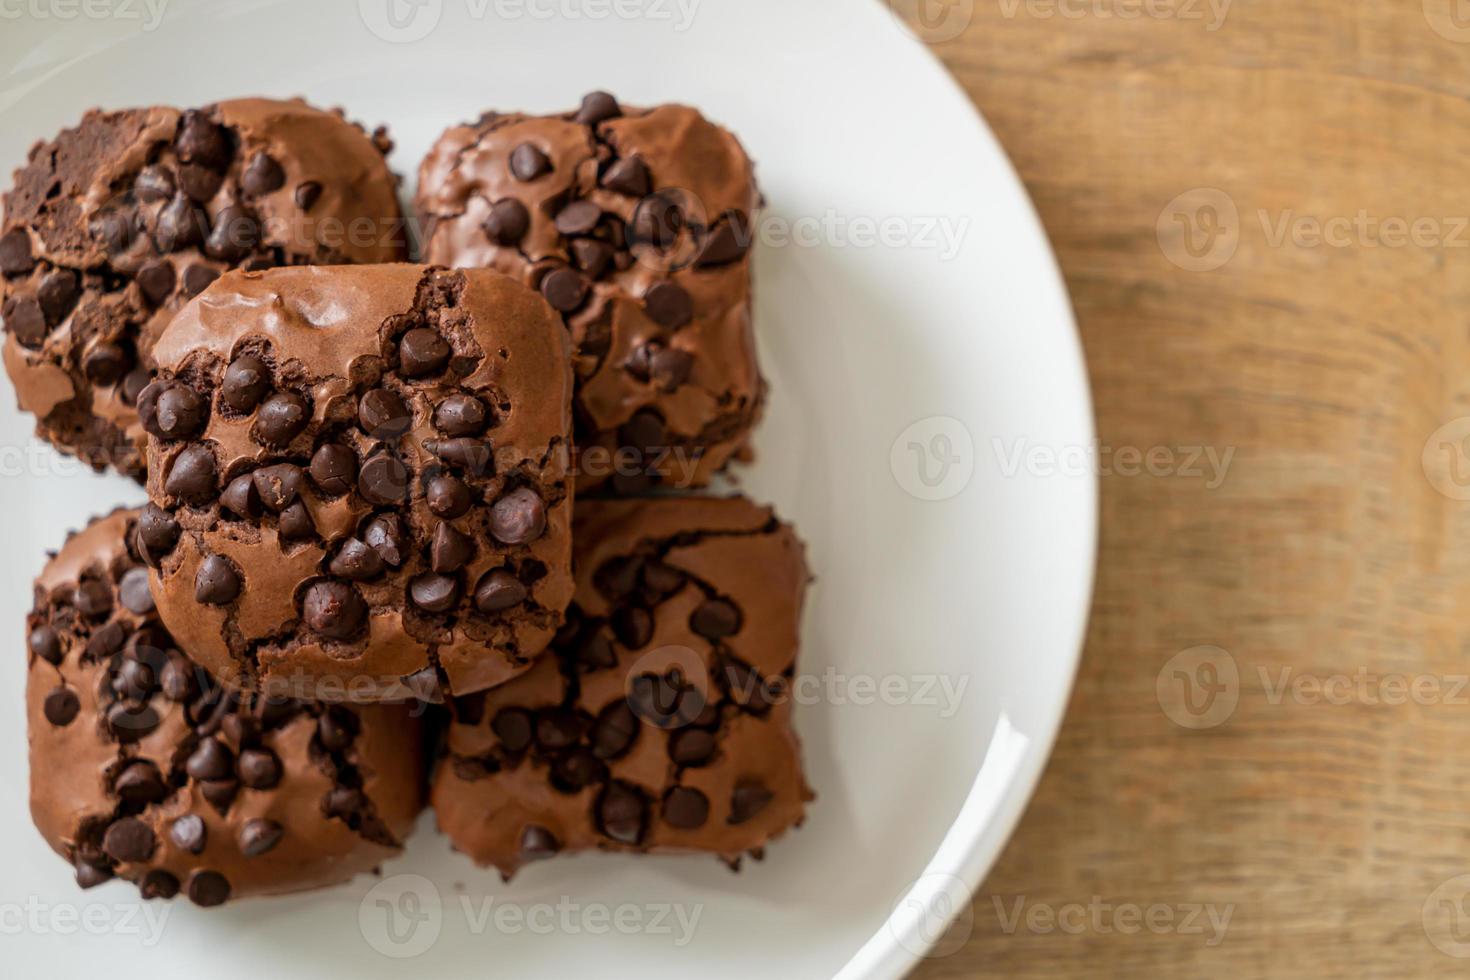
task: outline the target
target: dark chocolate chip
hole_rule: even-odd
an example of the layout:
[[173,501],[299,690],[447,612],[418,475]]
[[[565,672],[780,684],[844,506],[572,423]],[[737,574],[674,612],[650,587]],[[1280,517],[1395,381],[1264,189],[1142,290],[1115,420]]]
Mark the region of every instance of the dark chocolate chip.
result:
[[24,228],[15,228],[0,237],[0,274],[9,275],[19,275],[28,273],[35,267],[31,252],[29,236]]
[[41,625],[32,630],[28,638],[28,645],[31,652],[36,656],[54,665],[60,664],[63,658],[63,651],[58,633],[51,626]]
[[555,788],[572,793],[578,792],[590,785],[601,782],[607,778],[607,767],[591,751],[579,747],[561,755],[555,760],[552,771],[552,782]]
[[511,608],[525,601],[528,595],[528,589],[512,573],[505,569],[495,569],[485,574],[480,580],[475,589],[474,600],[476,608],[482,613],[491,614]]
[[165,254],[203,244],[208,232],[208,220],[202,211],[184,194],[178,194],[160,211],[157,221],[154,238],[159,251]]
[[214,605],[225,605],[234,600],[242,590],[239,576],[231,564],[225,559],[216,555],[210,555],[200,564],[195,577],[195,599],[200,603]]
[[272,788],[279,783],[283,771],[278,758],[271,750],[262,748],[244,749],[240,754],[237,769],[240,780],[248,788],[263,790]]
[[225,404],[235,412],[247,415],[254,411],[271,388],[270,368],[262,358],[251,354],[243,354],[232,361],[225,371],[221,387],[221,397]]
[[391,440],[402,436],[412,426],[412,414],[403,400],[397,393],[385,388],[376,388],[365,393],[359,402],[358,417],[361,428],[374,439]]
[[368,615],[367,605],[355,589],[344,583],[333,581],[318,581],[308,588],[303,601],[303,618],[308,628],[321,635],[331,639],[345,640],[350,639],[365,625]]
[[204,427],[208,413],[207,403],[198,393],[186,385],[165,381],[154,382],[158,389],[156,398],[145,393],[140,399],[144,406],[140,412],[145,428],[152,434],[164,439],[186,439],[195,435]]
[[213,499],[217,492],[217,472],[214,454],[208,446],[196,444],[188,446],[177,455],[165,481],[165,492],[190,505],[203,506]]
[[450,437],[465,437],[477,435],[484,431],[487,423],[487,415],[484,404],[472,395],[455,394],[447,397],[439,403],[435,410],[433,420],[435,427],[443,434]]
[[637,412],[619,429],[619,439],[624,446],[640,449],[646,452],[662,449],[667,441],[667,434],[663,420],[656,411],[645,409]]
[[398,518],[393,515],[381,515],[371,520],[364,530],[363,539],[389,566],[397,567],[401,565],[407,552],[403,527]]
[[251,818],[238,831],[237,842],[241,853],[247,857],[256,857],[273,849],[280,841],[284,832],[283,827],[276,821],[265,818]]
[[140,290],[148,301],[155,306],[162,306],[172,293],[177,283],[177,276],[173,265],[169,261],[160,259],[143,266],[136,277]]
[[202,111],[190,109],[183,114],[175,139],[174,147],[181,160],[198,163],[223,171],[228,167],[232,153],[229,137],[223,127],[214,122]]
[[603,174],[600,182],[603,187],[624,195],[640,198],[649,193],[651,182],[648,167],[641,159],[635,156],[618,160]]
[[509,157],[509,169],[516,180],[523,182],[528,182],[552,171],[552,165],[549,157],[540,148],[526,141],[514,148]]
[[581,105],[573,117],[573,121],[586,125],[594,125],[622,115],[622,111],[616,99],[605,91],[594,91],[583,98]]
[[256,491],[262,504],[270,511],[280,513],[297,500],[306,483],[304,472],[300,466],[288,463],[281,463],[256,469],[252,475]]
[[641,727],[637,716],[624,700],[618,700],[607,707],[599,714],[591,732],[592,749],[597,758],[604,760],[612,760],[626,753],[633,743]]
[[710,807],[708,797],[696,788],[677,786],[670,789],[663,799],[662,814],[665,822],[678,829],[693,830],[703,826],[707,821]]
[[177,877],[172,873],[163,869],[155,868],[145,873],[139,883],[140,895],[145,899],[152,899],[156,898],[166,900],[174,898],[180,890],[180,883]]
[[678,570],[660,561],[649,561],[643,566],[641,574],[642,582],[645,588],[659,597],[668,596],[678,591],[686,581],[684,574]]
[[549,830],[536,825],[527,825],[522,831],[519,842],[520,855],[523,860],[537,860],[546,859],[556,855],[561,850],[561,844]]
[[541,280],[540,291],[553,308],[563,313],[571,313],[579,308],[585,300],[589,289],[587,281],[580,273],[568,267],[560,267],[549,272]]
[[169,834],[174,844],[185,852],[196,855],[203,852],[207,839],[207,828],[202,818],[193,814],[187,814],[174,820],[170,827]]
[[178,178],[178,186],[189,199],[201,204],[209,202],[217,193],[223,182],[224,175],[220,172],[197,164],[184,164],[179,167]]
[[75,596],[77,610],[90,619],[99,619],[106,618],[112,610],[112,598],[111,591],[105,582],[92,578],[83,581],[78,585]]
[[452,351],[448,343],[434,330],[426,328],[416,328],[406,332],[399,342],[399,372],[406,377],[415,378],[425,377],[442,371],[449,361]]
[[196,870],[190,876],[187,887],[187,893],[190,900],[200,907],[213,907],[221,905],[228,900],[231,890],[230,882],[221,874],[211,870]]
[[653,321],[669,329],[676,329],[685,325],[692,319],[693,313],[692,299],[684,288],[671,281],[663,281],[654,285],[645,293],[643,298],[645,311]]
[[148,573],[143,567],[128,569],[119,582],[118,591],[120,601],[124,607],[138,615],[146,615],[154,610],[155,605],[149,589]]
[[153,503],[146,505],[140,515],[138,523],[138,538],[147,554],[155,560],[169,553],[177,542],[180,532],[179,522],[170,514]]
[[241,177],[241,185],[246,194],[256,196],[270,193],[284,186],[285,174],[280,165],[264,151],[259,151],[252,155]]
[[106,867],[84,861],[79,857],[75,865],[75,876],[78,886],[83,889],[90,889],[111,880],[113,876],[112,871]]
[[521,487],[500,498],[491,509],[489,524],[491,532],[498,541],[508,545],[525,544],[540,537],[546,527],[545,505],[535,491],[527,487]]
[[589,631],[577,649],[577,659],[587,669],[599,668],[604,669],[614,667],[618,661],[608,638],[599,631]]
[[391,454],[383,453],[370,458],[362,465],[358,479],[359,494],[371,504],[382,506],[402,503],[408,492],[409,473],[403,463]]
[[668,744],[668,752],[671,759],[680,766],[696,766],[701,765],[713,758],[716,748],[716,741],[711,733],[695,728],[685,728],[673,734]]
[[413,578],[410,583],[409,595],[415,606],[427,612],[441,614],[453,609],[460,599],[460,585],[457,579],[448,575],[433,573],[424,573]]
[[462,516],[469,511],[473,504],[473,495],[468,485],[456,477],[448,475],[439,475],[430,480],[425,490],[425,498],[429,510],[440,518],[451,520]]
[[278,530],[280,538],[285,541],[299,541],[313,538],[316,534],[316,528],[309,510],[303,500],[298,500],[281,511],[278,520]]
[[368,801],[360,789],[351,787],[339,786],[330,791],[325,801],[325,809],[328,815],[351,822],[359,822],[368,806]]
[[205,245],[205,253],[210,257],[224,262],[237,263],[256,249],[260,240],[260,227],[254,216],[241,207],[229,206],[219,211]]
[[24,296],[10,299],[4,306],[5,325],[23,346],[33,349],[41,347],[48,333],[45,317],[38,301],[34,297]]
[[143,168],[134,180],[133,189],[135,195],[139,200],[149,203],[171,199],[177,187],[173,174],[162,165],[150,165]]
[[492,205],[481,227],[492,242],[502,245],[511,246],[517,244],[524,238],[530,227],[530,214],[524,204],[513,198],[505,198]]
[[75,692],[65,687],[57,687],[47,694],[43,706],[43,711],[46,718],[52,725],[62,727],[70,724],[76,717],[80,709],[80,702]]
[[152,855],[156,846],[156,839],[151,828],[141,820],[135,817],[124,817],[113,822],[107,829],[103,837],[102,846],[105,853],[115,861],[126,863],[146,862]]
[[594,280],[602,276],[614,258],[614,250],[611,245],[596,239],[580,238],[571,242],[570,249],[574,264],[590,278]]
[[204,780],[199,783],[200,791],[206,801],[222,815],[228,811],[239,791],[239,781],[231,777],[226,779],[214,780]]
[[459,570],[473,557],[475,549],[474,543],[470,537],[458,531],[446,522],[440,522],[436,528],[432,541],[430,550],[432,570],[437,573],[449,574]]
[[507,708],[500,711],[492,721],[492,729],[506,750],[512,752],[523,752],[531,743],[533,735],[533,720],[529,711],[519,708]]
[[336,576],[353,581],[365,581],[376,577],[384,572],[385,564],[379,553],[358,538],[348,538],[328,565],[330,573]]
[[619,602],[633,594],[637,587],[642,570],[643,560],[636,556],[620,556],[609,559],[599,566],[593,576],[593,582],[598,591],[614,602]]
[[109,253],[115,254],[127,250],[131,244],[134,236],[134,214],[130,210],[114,208],[101,212],[89,221],[88,230],[90,236],[104,246]]
[[318,182],[311,179],[298,185],[294,193],[294,200],[298,208],[304,211],[310,210],[320,197],[322,190],[322,185]]
[[635,846],[641,843],[646,823],[647,803],[641,791],[626,783],[614,780],[606,788],[597,802],[597,819],[600,830],[608,837],[620,843]]
[[169,794],[170,790],[156,765],[148,760],[137,760],[127,764],[118,774],[113,783],[113,791],[124,802],[136,805],[143,805],[160,802]]
[[566,236],[585,235],[594,230],[602,214],[601,208],[589,201],[579,200],[568,204],[557,213],[554,224],[559,233]]
[[221,506],[241,519],[254,520],[260,514],[260,501],[255,485],[253,474],[245,474],[232,479],[220,496]]
[[144,368],[136,368],[124,376],[119,388],[119,393],[124,403],[135,406],[142,391],[150,381],[150,372]]
[[675,243],[685,223],[684,213],[675,199],[665,194],[654,194],[644,198],[636,207],[627,232],[631,243],[650,245],[659,250],[665,250]]
[[127,744],[136,742],[157,728],[161,719],[155,710],[149,705],[136,705],[120,701],[111,705],[106,711],[105,718],[107,727],[115,739],[121,743]]
[[[121,622],[111,622],[96,631],[86,643],[85,652],[86,659],[100,661],[110,657],[122,649],[126,638]],[[139,695],[145,694],[147,689],[141,689]]]
[[641,649],[652,639],[654,628],[652,616],[647,610],[636,607],[622,607],[614,613],[611,622],[614,633],[621,644],[631,650]]
[[754,817],[772,801],[773,795],[760,781],[747,779],[736,784],[731,797],[731,806],[728,823],[732,825],[742,824]]
[[535,726],[536,740],[543,748],[554,750],[568,748],[580,739],[584,729],[583,721],[574,711],[562,708],[552,708],[537,713]]
[[287,446],[310,422],[311,410],[305,398],[298,393],[290,391],[272,393],[261,405],[254,432],[256,439],[263,444],[279,448]]
[[356,455],[349,447],[337,443],[327,443],[318,448],[310,461],[310,474],[314,483],[324,495],[335,496],[349,492],[356,483],[358,468]]
[[331,751],[340,751],[350,746],[356,737],[359,729],[357,716],[349,710],[338,706],[328,708],[318,719],[318,736],[324,747]]
[[695,265],[699,268],[707,268],[730,263],[740,258],[749,248],[751,237],[744,218],[737,214],[731,214],[727,220],[716,225],[706,237],[695,260]]
[[693,357],[687,352],[673,347],[660,347],[650,353],[649,362],[649,376],[654,383],[665,392],[674,392],[688,379],[692,369]]
[[690,628],[697,634],[709,639],[715,640],[734,634],[739,630],[741,621],[738,609],[730,602],[720,599],[710,599],[701,604],[690,617]]
[[37,289],[37,298],[48,324],[54,327],[64,321],[74,308],[81,295],[81,288],[76,274],[69,270],[55,270],[44,277]]
[[466,437],[458,437],[444,440],[426,440],[424,444],[425,449],[446,463],[464,470],[475,476],[485,476],[491,474],[493,467],[493,456],[490,446],[482,440]]
[[220,275],[219,271],[209,266],[201,264],[192,264],[185,269],[183,279],[183,291],[185,296],[191,298],[206,290]]
[[213,738],[204,738],[196,747],[186,760],[185,769],[190,777],[197,780],[225,779],[233,776],[234,758],[232,751],[220,740]]
[[100,386],[107,386],[116,382],[129,367],[126,354],[120,346],[109,341],[97,341],[89,346],[82,359],[83,374],[91,381]]

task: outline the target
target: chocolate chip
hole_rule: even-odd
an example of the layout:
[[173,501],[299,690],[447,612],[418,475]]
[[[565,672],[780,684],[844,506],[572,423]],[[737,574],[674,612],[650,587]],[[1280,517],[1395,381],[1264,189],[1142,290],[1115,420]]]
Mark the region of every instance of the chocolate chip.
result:
[[133,189],[135,195],[139,200],[149,203],[170,199],[176,191],[176,183],[172,172],[159,165],[150,165],[143,168],[134,180]]
[[106,710],[105,722],[113,737],[121,743],[127,744],[136,742],[157,728],[161,719],[150,705],[133,705],[126,702],[116,702]]
[[412,424],[412,414],[403,400],[397,393],[385,388],[378,388],[369,391],[362,396],[358,408],[358,417],[361,428],[373,438],[384,440],[396,439],[406,433]]
[[653,410],[645,409],[637,412],[619,428],[619,440],[623,445],[649,452],[662,449],[667,441],[667,434],[662,418]]
[[444,704],[444,696],[442,686],[436,668],[429,666],[404,677],[403,682],[413,694],[416,699],[427,704]]
[[28,645],[31,652],[36,656],[54,665],[60,664],[63,658],[63,651],[58,633],[51,626],[41,625],[32,630],[28,638]]
[[649,193],[651,181],[648,166],[639,157],[628,157],[616,161],[602,176],[600,182],[603,187],[620,194],[641,198]]
[[716,640],[733,634],[739,630],[741,621],[739,611],[733,604],[721,599],[710,599],[701,604],[690,617],[690,628],[699,635],[712,640]]
[[28,233],[22,228],[15,228],[0,237],[0,274],[9,275],[18,275],[29,273],[34,266]]
[[171,514],[154,504],[150,503],[144,507],[138,522],[138,538],[148,556],[156,560],[172,551],[180,535],[180,524]]
[[413,578],[410,583],[409,596],[415,605],[426,612],[441,614],[449,611],[458,603],[460,595],[460,585],[456,578],[446,575],[434,573],[424,573]]
[[659,347],[650,352],[648,364],[648,373],[652,381],[663,391],[673,393],[688,379],[692,369],[693,357],[687,352],[676,348],[666,347]]
[[361,821],[363,812],[368,808],[368,802],[361,790],[351,787],[339,786],[330,791],[325,802],[325,809],[328,815],[353,823]]
[[344,583],[332,581],[318,581],[308,588],[303,601],[303,618],[309,629],[330,639],[345,640],[351,639],[365,625],[368,615],[367,605],[355,589]]
[[251,818],[238,831],[237,842],[241,853],[246,857],[255,857],[268,852],[278,844],[283,835],[283,827],[276,821],[264,818]]
[[540,291],[553,308],[563,313],[571,313],[580,307],[585,300],[589,289],[586,279],[579,273],[569,267],[560,267],[546,274],[541,280]]
[[146,663],[136,660],[124,660],[118,667],[112,686],[115,692],[120,696],[142,701],[150,697],[156,685],[153,669]]
[[573,121],[586,125],[594,125],[622,115],[622,111],[616,99],[608,93],[601,91],[594,91],[584,97],[580,107],[573,117]]
[[157,221],[154,238],[159,251],[165,254],[202,244],[208,233],[208,220],[202,211],[183,194],[178,194],[160,211]]
[[662,814],[665,822],[678,829],[693,830],[703,826],[707,821],[710,807],[708,797],[696,788],[677,786],[670,789],[663,799]]
[[570,250],[574,262],[590,279],[597,279],[605,272],[614,257],[614,250],[609,244],[595,239],[582,238],[571,241]]
[[124,376],[119,388],[119,393],[124,403],[135,406],[138,398],[142,391],[150,381],[150,374],[148,370],[143,368],[136,368]]
[[425,494],[426,503],[430,511],[440,518],[451,520],[462,516],[467,513],[473,504],[473,496],[469,486],[455,476],[441,475],[431,479],[426,487]]
[[187,197],[198,203],[207,203],[215,196],[222,184],[224,175],[220,172],[197,164],[184,164],[179,167],[178,180],[179,187]]
[[520,144],[513,149],[509,158],[509,169],[516,180],[523,182],[528,182],[552,171],[551,160],[540,148],[528,142]]
[[83,889],[89,889],[110,880],[114,876],[109,868],[89,863],[78,857],[75,867],[75,874],[77,885]]
[[602,214],[601,208],[589,201],[579,200],[568,204],[557,213],[554,223],[557,231],[564,236],[584,235],[594,230]]
[[213,907],[221,905],[229,898],[231,887],[227,879],[220,873],[209,870],[197,870],[191,874],[187,887],[187,893],[190,900],[200,907]]
[[564,792],[575,793],[590,785],[604,781],[607,777],[607,767],[588,750],[579,746],[555,759],[552,770],[552,782],[554,787]]
[[659,250],[665,250],[675,243],[685,223],[684,214],[677,201],[667,194],[661,193],[645,197],[635,208],[627,233],[631,243],[637,245],[650,245]]
[[638,845],[642,841],[646,821],[647,803],[642,793],[634,787],[621,781],[612,781],[605,789],[596,804],[598,825],[602,833],[615,841],[628,845]]
[[668,744],[668,754],[675,763],[681,766],[696,766],[701,765],[713,758],[716,748],[716,741],[711,733],[695,728],[687,728],[673,734]]
[[262,504],[272,512],[280,513],[296,501],[305,485],[305,478],[302,468],[294,464],[282,463],[256,469],[252,475],[254,486]]
[[297,207],[303,211],[309,211],[321,196],[322,186],[318,181],[309,180],[297,185],[294,194],[294,200]]
[[168,381],[156,381],[140,397],[140,416],[145,429],[152,434],[164,439],[186,439],[195,435],[203,428],[207,418],[207,403],[197,392],[185,385]]
[[519,708],[507,708],[500,711],[492,721],[492,730],[507,751],[517,753],[525,750],[531,743],[533,735],[533,720],[529,711]]
[[232,479],[220,496],[222,508],[245,520],[254,520],[260,514],[260,501],[255,486],[253,474],[245,474]]
[[229,809],[239,792],[239,782],[232,777],[226,779],[201,781],[198,785],[202,796],[219,814],[224,815]]
[[435,427],[446,436],[455,437],[475,436],[484,431],[487,423],[487,415],[484,404],[478,399],[469,395],[455,394],[447,397],[435,408],[433,419]]
[[385,564],[379,553],[358,538],[348,538],[331,561],[328,570],[335,576],[353,581],[365,581],[376,577],[384,572]]
[[252,413],[270,389],[270,368],[262,358],[250,354],[243,354],[232,361],[226,369],[221,386],[221,400],[235,412],[246,415]]
[[299,541],[313,538],[316,534],[316,529],[310,512],[303,501],[298,500],[281,511],[278,520],[278,534],[283,541]]
[[175,459],[165,481],[165,491],[170,495],[190,505],[201,506],[207,504],[217,493],[217,475],[215,458],[209,446],[195,444],[186,447]]
[[652,616],[647,610],[636,607],[624,607],[617,610],[613,615],[611,622],[614,633],[620,643],[631,650],[640,649],[650,641],[653,635],[654,627]]
[[687,580],[682,572],[660,561],[649,561],[641,568],[641,578],[643,586],[652,593],[660,597],[668,596],[678,591]]
[[207,828],[202,818],[193,814],[187,814],[174,820],[169,829],[169,835],[172,841],[179,849],[191,854],[200,854],[204,849],[207,838]]
[[772,801],[773,795],[760,781],[747,779],[737,783],[732,794],[730,815],[727,822],[732,825],[745,823],[756,815]]
[[524,204],[513,198],[506,198],[494,203],[482,225],[482,229],[492,242],[502,245],[511,246],[517,244],[524,238],[530,227],[530,214]]
[[525,601],[528,595],[528,590],[512,573],[504,569],[495,569],[484,575],[475,588],[474,599],[476,608],[482,613],[491,614],[511,608]]
[[581,737],[584,727],[581,718],[572,710],[561,708],[554,708],[537,712],[535,730],[536,741],[544,748],[554,750],[566,748],[576,743]]
[[380,515],[369,522],[363,533],[363,540],[389,565],[396,567],[402,564],[406,552],[405,535],[401,522],[395,515]]
[[118,253],[127,250],[133,241],[134,231],[134,214],[130,210],[114,208],[101,212],[89,221],[88,230],[90,236],[104,246],[109,253]]
[[80,709],[80,702],[75,692],[65,687],[57,687],[47,694],[43,706],[44,715],[51,724],[58,727],[69,725],[76,717]]
[[331,751],[340,751],[351,745],[359,730],[357,717],[353,712],[338,706],[330,706],[318,719],[318,736],[324,747]]
[[23,346],[33,349],[41,347],[47,335],[48,331],[43,312],[38,301],[32,297],[15,297],[5,303],[4,310],[5,324]]
[[143,295],[154,306],[162,306],[172,293],[177,283],[177,276],[173,266],[168,260],[157,260],[144,266],[137,275],[136,280]]
[[641,728],[638,718],[625,700],[619,700],[604,708],[597,718],[591,733],[592,749],[597,758],[604,760],[612,760],[626,753],[633,743]]
[[53,327],[62,323],[74,308],[81,295],[81,288],[76,274],[69,270],[55,270],[43,278],[37,290],[37,298],[47,323]]
[[722,265],[739,259],[748,250],[751,237],[744,217],[732,212],[725,221],[715,226],[705,239],[695,260],[696,267],[705,268]]
[[190,110],[184,112],[174,142],[175,149],[181,160],[195,162],[221,170],[227,169],[232,153],[228,135],[222,127],[211,120],[201,110]]
[[449,361],[452,353],[450,346],[436,331],[426,328],[416,328],[406,332],[399,342],[399,372],[406,377],[415,378],[425,377],[442,371]]
[[213,555],[206,558],[200,565],[195,577],[195,599],[201,603],[215,605],[224,605],[234,600],[241,592],[241,583],[238,574],[228,561],[220,556]]
[[361,496],[371,504],[382,506],[402,503],[407,495],[409,475],[403,463],[392,455],[384,453],[369,458],[362,466],[358,478],[358,489]]
[[102,848],[113,860],[125,863],[133,863],[147,861],[153,854],[156,844],[156,839],[150,827],[137,817],[124,817],[115,821],[107,828],[102,841]]
[[113,783],[113,791],[124,802],[135,805],[143,805],[160,802],[169,795],[169,789],[156,765],[148,760],[137,760],[127,764],[118,774]]
[[616,666],[617,659],[610,642],[601,632],[590,631],[576,649],[578,661],[587,669],[601,668],[606,669]]
[[138,615],[145,615],[153,611],[155,607],[149,588],[148,574],[145,568],[133,568],[125,572],[119,583],[118,592],[123,606]]
[[270,193],[284,186],[285,174],[280,165],[264,151],[258,151],[250,158],[241,177],[241,185],[246,194],[256,196]]
[[159,868],[154,868],[145,873],[139,884],[140,894],[144,899],[152,899],[156,898],[166,900],[174,898],[180,890],[180,883],[177,877],[170,872]]
[[79,583],[75,595],[75,604],[78,611],[87,618],[96,620],[106,618],[112,610],[112,598],[111,591],[106,583],[94,578],[89,578]]
[[498,541],[508,545],[525,544],[541,536],[546,527],[545,505],[539,495],[529,487],[521,487],[499,499],[491,509],[489,523],[490,531]]
[[645,293],[643,298],[645,311],[653,321],[669,329],[676,329],[685,325],[692,319],[693,311],[692,301],[687,291],[676,283],[669,281],[664,281],[656,284]]
[[539,860],[553,857],[561,850],[561,844],[549,830],[536,825],[527,825],[522,831],[519,841],[520,856],[524,860]]
[[238,763],[238,775],[244,785],[249,788],[262,790],[272,788],[279,783],[283,771],[278,758],[270,749],[252,748],[241,752]]
[[432,541],[430,550],[432,570],[437,573],[449,574],[459,570],[472,558],[475,550],[474,544],[471,538],[455,529],[447,523],[441,522],[436,528]]
[[213,738],[207,738],[200,741],[186,761],[185,770],[190,777],[197,780],[212,780],[233,777],[234,757],[232,751],[220,740]]
[[185,296],[191,298],[206,290],[220,275],[219,270],[200,264],[192,264],[185,269],[183,280],[184,286],[183,291]]
[[96,385],[107,386],[116,382],[128,367],[127,355],[119,345],[108,341],[96,341],[87,348],[82,360],[83,374]]
[[221,210],[216,217],[214,225],[205,243],[205,253],[210,257],[224,262],[237,263],[256,249],[260,240],[260,227],[254,216],[241,207],[231,205]]
[[305,398],[297,392],[285,391],[271,394],[261,406],[254,431],[255,438],[262,444],[279,448],[287,446],[310,423],[311,411]]
[[[85,654],[87,659],[100,661],[110,657],[121,649],[125,641],[125,632],[120,622],[111,622],[96,631],[86,643]],[[147,693],[145,689],[140,693]]]
[[334,496],[349,492],[356,483],[358,468],[356,455],[349,447],[336,443],[327,443],[318,448],[310,462],[310,474],[314,483],[325,495]]
[[493,468],[493,456],[489,445],[484,441],[467,437],[457,437],[452,439],[438,440],[425,440],[424,446],[429,452],[449,465],[455,466],[477,476],[485,476],[490,474]]

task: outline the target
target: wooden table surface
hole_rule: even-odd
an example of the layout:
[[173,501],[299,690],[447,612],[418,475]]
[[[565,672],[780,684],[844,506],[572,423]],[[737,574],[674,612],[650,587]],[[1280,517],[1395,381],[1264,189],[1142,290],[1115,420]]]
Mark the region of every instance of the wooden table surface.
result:
[[[1470,502],[1470,260],[1470,3],[1463,0],[1234,0],[957,0],[948,0],[950,16],[970,19],[962,34],[932,44],[984,113],[1023,176],[1059,255],[1087,351],[1104,461],[1100,569],[1086,650],[1063,732],[1029,812],[965,918],[917,977],[1419,977],[1470,973]],[[1152,474],[1124,461],[1159,446]],[[1186,458],[1212,449],[1223,473]]]

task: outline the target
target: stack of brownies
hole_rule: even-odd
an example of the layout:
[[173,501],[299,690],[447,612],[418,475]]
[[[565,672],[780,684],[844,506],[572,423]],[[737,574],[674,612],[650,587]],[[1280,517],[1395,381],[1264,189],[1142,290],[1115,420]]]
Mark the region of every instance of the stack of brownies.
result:
[[96,112],[33,151],[6,197],[0,243],[5,367],[41,435],[62,450],[146,482],[150,504],[100,517],[67,540],[36,581],[28,631],[31,798],[35,822],[84,887],[122,876],[153,898],[183,893],[200,905],[340,883],[397,852],[427,801],[455,847],[508,877],[526,862],[572,851],[706,852],[733,864],[801,821],[808,800],[789,699],[807,571],[794,530],[750,499],[694,493],[744,455],[764,397],[752,333],[750,246],[759,199],[750,162],[735,137],[684,106],[632,111],[595,92],[573,113],[544,117],[494,113],[444,132],[422,165],[417,200],[424,265],[414,265],[385,137],[302,103],[247,98],[200,108]]

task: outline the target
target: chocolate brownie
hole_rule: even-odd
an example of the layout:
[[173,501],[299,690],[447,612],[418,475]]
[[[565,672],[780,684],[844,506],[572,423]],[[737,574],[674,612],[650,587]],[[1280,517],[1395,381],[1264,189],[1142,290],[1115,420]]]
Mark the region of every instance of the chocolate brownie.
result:
[[138,512],[119,510],[72,536],[37,578],[28,628],[28,703],[32,815],[46,842],[73,864],[78,883],[87,888],[116,876],[136,882],[146,898],[186,895],[199,905],[216,905],[231,897],[302,890],[344,881],[395,854],[422,806],[424,777],[419,720],[407,705],[337,706],[227,694],[187,657],[157,620],[148,586],[148,575],[132,543]]
[[37,143],[6,196],[0,232],[0,312],[5,328],[4,361],[22,408],[38,416],[38,435],[100,470],[109,466],[142,479],[144,436],[135,409],[137,396],[149,379],[151,345],[179,308],[226,269],[321,263],[389,262],[407,259],[406,239],[394,178],[383,157],[391,145],[381,131],[372,137],[340,116],[297,102],[243,99],[186,111],[162,107],[91,113],[48,143]]
[[575,345],[578,486],[634,493],[654,482],[681,487],[703,486],[743,450],[761,409],[764,385],[758,369],[752,323],[749,247],[759,198],[751,162],[735,137],[683,105],[626,110],[605,93],[594,93],[573,113],[544,117],[494,113],[444,132],[421,166],[417,206],[423,223],[426,261],[456,266],[497,268],[539,289],[567,320]]
[[807,578],[802,545],[791,528],[743,497],[579,501],[575,522],[577,592],[555,650],[523,676],[492,691],[453,700],[447,757],[439,766],[431,796],[440,826],[459,850],[509,876],[527,861],[579,850],[706,852],[734,864],[803,819],[804,804],[812,798],[803,777],[788,693],[797,651],[800,612]]
[[139,526],[162,618],[194,658],[228,684],[326,700],[374,700],[416,695],[427,700],[491,687],[526,669],[554,636],[570,598],[570,370],[567,331],[543,299],[510,278],[488,270],[455,271],[404,265],[308,267],[224,275],[174,320],[154,348],[160,376],[139,396],[139,413],[149,436],[149,497]]

